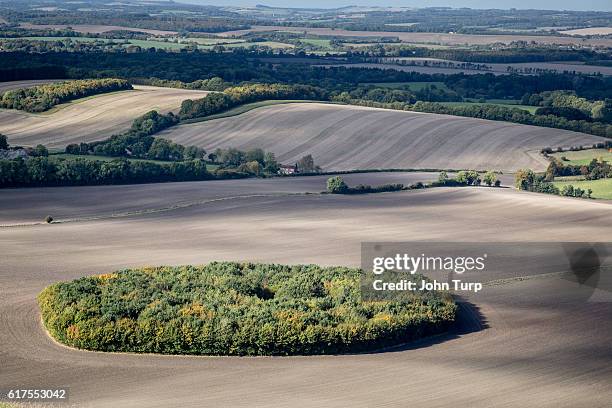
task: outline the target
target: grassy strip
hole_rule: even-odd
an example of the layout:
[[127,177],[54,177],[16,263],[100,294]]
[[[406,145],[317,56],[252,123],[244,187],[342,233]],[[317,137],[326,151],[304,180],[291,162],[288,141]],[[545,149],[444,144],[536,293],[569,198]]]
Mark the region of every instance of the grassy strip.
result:
[[[361,279],[365,274],[356,268],[223,262],[214,262],[204,266],[148,267],[83,278],[47,287],[38,297],[44,323],[52,337],[69,346],[92,350],[172,354],[229,355],[293,355],[330,354],[367,351],[395,345],[445,331],[455,318],[457,306],[450,295],[435,291],[407,291],[390,299],[362,300]],[[420,282],[423,277],[406,274],[403,278]]]
[[[594,159],[600,160],[600,158],[608,162],[612,162],[612,152],[607,149],[585,149],[578,151],[567,151],[555,153],[550,155],[560,160],[563,164],[580,165],[588,165]],[[567,160],[567,161],[560,159],[564,156]]]

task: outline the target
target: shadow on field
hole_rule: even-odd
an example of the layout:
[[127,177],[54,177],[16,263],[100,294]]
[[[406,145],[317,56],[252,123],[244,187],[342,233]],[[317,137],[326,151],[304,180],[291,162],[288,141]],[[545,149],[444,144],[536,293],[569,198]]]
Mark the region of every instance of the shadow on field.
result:
[[374,354],[396,352],[400,352],[425,348],[451,340],[459,338],[464,335],[484,330],[489,327],[486,318],[481,312],[479,307],[472,303],[460,297],[455,298],[458,308],[456,320],[446,333],[441,334],[428,337],[411,342],[399,345],[367,352],[355,354]]

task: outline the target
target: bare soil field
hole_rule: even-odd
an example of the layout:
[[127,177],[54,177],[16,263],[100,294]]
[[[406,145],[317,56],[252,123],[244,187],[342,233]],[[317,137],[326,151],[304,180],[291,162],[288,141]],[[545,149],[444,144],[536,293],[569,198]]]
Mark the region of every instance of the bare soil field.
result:
[[[101,218],[122,218],[132,215],[156,212],[162,212],[220,201],[230,202],[234,199],[263,196],[279,196],[306,193],[319,193],[326,190],[326,181],[329,176],[288,177],[268,179],[249,179],[129,185],[33,188],[19,189],[5,189],[0,196],[0,227],[41,223],[47,215],[52,215],[56,222],[70,222]],[[350,186],[359,184],[380,185],[390,183],[401,183],[407,186],[417,182],[429,182],[438,179],[438,173],[426,172],[376,172],[374,173],[357,173],[341,175]],[[513,175],[499,175],[503,186],[511,186],[513,182]],[[24,208],[21,204],[24,200],[28,202],[28,206]],[[107,197],[117,197],[117,200],[108,200]]]
[[282,163],[293,164],[305,154],[312,154],[316,163],[326,170],[341,170],[383,168],[458,169],[492,169],[510,172],[525,167],[543,170],[549,163],[539,155],[540,148],[577,145],[588,145],[604,140],[599,137],[563,130],[452,116],[339,105],[310,103],[293,103],[259,108],[237,116],[178,126],[159,134],[185,145],[197,145],[208,150],[231,147],[242,149],[257,147],[274,152]]
[[[559,240],[586,241],[607,240],[612,226],[609,204],[501,189],[473,188],[439,188],[427,190],[359,196],[314,195],[263,196],[208,203],[166,212],[87,221],[0,229],[0,244],[4,253],[0,260],[0,382],[5,388],[70,387],[70,405],[82,407],[255,406],[294,407],[406,407],[437,407],[460,406],[549,407],[606,406],[612,398],[612,344],[612,302],[586,302],[578,284],[553,277],[538,277],[485,287],[481,294],[462,303],[459,325],[448,334],[385,352],[335,356],[253,358],[227,357],[184,357],[85,352],[62,347],[49,338],[42,327],[35,297],[48,283],[125,268],[154,264],[196,264],[216,260],[237,260],[358,266],[360,261],[360,242],[422,240],[459,241],[516,241]],[[4,191],[14,197],[6,208],[13,212],[25,207],[23,203],[47,202],[48,189]],[[131,200],[130,194],[111,197],[115,201]]]
[[82,24],[70,25],[59,25],[39,24],[21,23],[19,27],[27,29],[47,29],[62,30],[71,27],[73,31],[81,33],[89,33],[98,34],[111,31],[129,31],[147,33],[153,35],[176,35],[177,31],[168,31],[130,27],[106,25],[86,25]]
[[305,33],[324,36],[353,37],[398,37],[402,42],[450,45],[482,45],[498,43],[510,43],[516,41],[536,42],[542,44],[559,44],[564,45],[577,44],[607,47],[612,46],[612,39],[598,38],[590,39],[556,36],[512,35],[481,35],[415,32],[371,31],[352,31],[340,29],[297,27],[265,26],[254,26],[250,29],[230,31],[215,34],[222,36],[231,37],[239,36],[251,32],[278,31]]
[[9,143],[27,146],[32,146],[41,143],[51,148],[62,148],[71,143],[99,140],[128,129],[135,118],[151,110],[157,110],[161,112],[177,111],[182,101],[191,98],[200,98],[206,95],[207,91],[198,91],[146,86],[134,86],[135,90],[110,93],[74,101],[50,112],[41,114],[32,114],[15,110],[0,110],[0,132],[8,136]]
[[578,36],[595,35],[607,35],[612,34],[612,27],[590,27],[588,28],[576,29],[561,31],[561,33],[565,34]]
[[[585,74],[601,74],[607,76],[612,75],[612,67],[587,65],[580,62],[540,62],[500,64],[494,63],[485,63],[491,70],[483,70],[465,69],[458,67],[449,68],[430,66],[426,67],[416,66],[403,66],[394,64],[390,60],[389,63],[381,64],[377,64],[376,68],[391,69],[398,69],[404,71],[409,71],[427,73],[456,73],[460,72],[469,74],[478,73],[508,74],[508,67],[518,70],[542,70],[555,71],[559,73],[568,72],[573,72]],[[451,62],[458,65],[463,63],[460,61],[456,61],[428,58],[394,58],[394,60],[407,61],[412,61],[418,64],[423,64],[423,61],[442,62]],[[366,67],[371,64],[358,64]]]
[[45,79],[41,80],[30,80],[18,81],[0,82],[0,94],[10,90],[26,88],[44,84],[48,83],[59,82],[63,80],[59,79],[55,80],[53,79]]

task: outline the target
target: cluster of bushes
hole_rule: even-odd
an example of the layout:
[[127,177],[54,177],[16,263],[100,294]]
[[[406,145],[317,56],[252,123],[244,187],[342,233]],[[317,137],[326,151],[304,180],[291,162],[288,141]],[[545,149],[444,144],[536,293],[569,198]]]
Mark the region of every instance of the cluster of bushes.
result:
[[394,184],[386,184],[378,186],[374,186],[360,184],[355,187],[349,187],[345,182],[342,177],[338,176],[328,178],[327,183],[327,192],[334,194],[361,194],[385,192],[404,190],[404,185],[400,183]]
[[328,93],[324,89],[307,85],[263,84],[249,84],[251,85],[237,86],[225,89],[223,93],[212,93],[203,98],[195,100],[187,100],[183,101],[179,115],[181,119],[191,119],[203,117],[224,111],[238,105],[258,101],[272,99],[293,99],[316,100],[325,100],[329,97]]
[[597,121],[605,123],[612,123],[612,99],[607,99],[590,101],[585,98],[577,96],[575,92],[569,91],[547,91],[542,93],[524,95],[522,99],[523,104],[543,107],[536,110],[536,115],[546,115],[550,114],[558,116],[564,117],[570,120],[578,120]]
[[266,152],[262,149],[256,148],[246,151],[242,151],[235,148],[222,149],[218,148],[207,157],[213,162],[220,165],[218,172],[227,169],[234,169],[239,172],[251,175],[258,176],[265,174],[276,174],[280,166],[275,157],[274,153],[270,152]]
[[89,350],[174,354],[225,355],[289,355],[328,354],[365,351],[398,344],[445,330],[455,318],[456,305],[449,295],[438,292],[405,292],[391,300],[362,301],[360,284],[361,270],[342,267],[215,262],[204,266],[150,267],[115,272],[52,285],[43,290],[38,298],[45,326],[53,337],[66,345]]
[[515,185],[517,189],[528,191],[550,194],[583,198],[591,198],[592,190],[590,189],[585,190],[571,185],[564,185],[561,190],[556,186],[547,180],[545,175],[535,173],[530,169],[522,169],[515,173]]
[[561,161],[553,158],[550,163],[546,171],[545,176],[545,181],[553,181],[556,176],[582,176],[587,180],[595,180],[603,178],[612,178],[612,166],[607,162],[603,160],[592,159],[588,165],[577,165],[565,164]]
[[501,182],[498,178],[496,173],[492,171],[487,171],[484,175],[474,170],[463,170],[458,172],[456,177],[454,178],[449,177],[446,171],[440,172],[438,180],[431,183],[431,187],[450,186],[480,186],[483,182],[488,186],[500,187]]
[[42,156],[26,159],[0,160],[0,187],[49,186],[89,185],[137,183],[203,180],[214,178],[207,170],[205,161],[199,160],[194,160],[161,164],[144,161],[131,161],[124,159],[119,159],[110,161],[94,160],[85,158],[67,159],[53,159]]
[[218,77],[214,77],[207,79],[200,79],[190,82],[183,82],[179,80],[171,80],[155,78],[138,78],[129,80],[131,83],[141,85],[149,85],[154,86],[197,90],[218,91],[222,91],[232,85]]
[[71,154],[92,154],[116,157],[129,157],[160,160],[179,161],[186,159],[199,159],[204,158],[206,151],[195,146],[184,146],[163,138],[150,136],[179,122],[177,117],[171,113],[164,115],[155,111],[151,111],[134,120],[130,130],[122,134],[114,135],[107,139],[89,143],[71,144],[66,147],[65,152]]
[[119,79],[92,79],[90,80],[79,80],[41,85],[28,88],[11,90],[4,92],[0,98],[0,107],[4,108],[24,110],[30,112],[41,112],[49,109],[55,105],[75,99],[93,95],[115,91],[132,89],[131,84],[125,80]]
[[330,177],[327,181],[327,192],[334,194],[359,194],[385,192],[426,188],[429,187],[446,187],[469,186],[480,186],[483,182],[488,186],[500,187],[501,183],[495,172],[489,171],[482,175],[478,172],[473,170],[458,171],[456,178],[449,177],[446,171],[440,172],[438,180],[434,181],[429,184],[424,184],[420,182],[407,186],[400,183],[392,184],[386,184],[373,187],[374,186],[360,184],[355,187],[349,187],[341,176]]

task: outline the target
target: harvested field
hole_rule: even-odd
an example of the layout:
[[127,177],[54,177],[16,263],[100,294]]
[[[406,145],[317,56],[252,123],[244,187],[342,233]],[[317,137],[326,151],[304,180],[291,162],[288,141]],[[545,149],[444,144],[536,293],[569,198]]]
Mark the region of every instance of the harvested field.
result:
[[10,90],[26,88],[44,84],[63,81],[59,79],[56,80],[52,79],[44,79],[42,80],[32,80],[18,81],[0,82],[0,94]]
[[498,43],[504,43],[508,44],[515,41],[531,41],[542,44],[559,44],[564,45],[577,44],[607,47],[612,46],[612,39],[586,39],[556,36],[512,35],[481,35],[414,32],[372,31],[351,31],[342,29],[295,27],[269,26],[254,26],[249,29],[230,31],[215,34],[220,36],[233,37],[252,32],[279,31],[301,33],[324,36],[351,37],[398,37],[402,42],[438,44],[445,45],[482,45]]
[[316,163],[326,170],[342,170],[374,168],[472,169],[493,169],[507,171],[528,167],[539,170],[545,169],[548,162],[538,154],[541,148],[582,144],[587,145],[603,141],[600,137],[569,131],[469,118],[433,114],[387,110],[362,107],[311,103],[295,103],[259,108],[237,116],[175,127],[159,134],[185,145],[197,145],[208,150],[231,147],[242,149],[257,147],[274,152],[282,163],[294,163],[305,154],[312,154]]
[[[302,407],[389,406],[448,407],[449,401],[458,406],[555,407],[606,406],[612,398],[612,350],[609,341],[612,335],[612,302],[585,302],[577,284],[549,276],[489,286],[469,303],[463,303],[460,324],[448,335],[381,353],[321,357],[253,358],[205,358],[82,352],[53,343],[42,328],[35,295],[49,283],[146,264],[194,264],[226,259],[273,262],[360,265],[360,241],[449,240],[519,241],[556,240],[607,240],[611,228],[610,205],[502,189],[470,188],[439,188],[428,190],[361,196],[271,196],[212,203],[167,212],[115,219],[0,229],[3,255],[0,259],[0,338],[2,367],[0,381],[5,387],[64,386],[70,388],[70,403],[76,406],[114,407],[289,406]],[[4,191],[13,204],[2,207],[16,212],[26,202],[44,201],[48,189]],[[113,201],[131,200],[129,195],[113,195]]]
[[83,24],[69,25],[32,24],[28,23],[21,23],[19,27],[27,29],[46,29],[63,30],[70,26],[74,32],[98,34],[111,31],[127,31],[140,32],[149,34],[162,36],[163,35],[174,35],[179,34],[175,31],[168,31],[130,27],[106,25],[87,25]]
[[85,142],[99,140],[128,129],[135,118],[151,110],[157,110],[161,112],[177,111],[182,101],[189,98],[200,98],[206,95],[207,91],[197,91],[145,86],[134,86],[135,90],[105,94],[74,101],[48,113],[40,114],[31,114],[14,110],[0,110],[0,133],[7,135],[11,144],[31,146],[41,143],[51,148],[62,148],[71,143]]
[[560,33],[571,35],[579,36],[594,35],[607,35],[612,34],[612,27],[588,27],[590,28],[574,29],[570,30],[560,31]]

